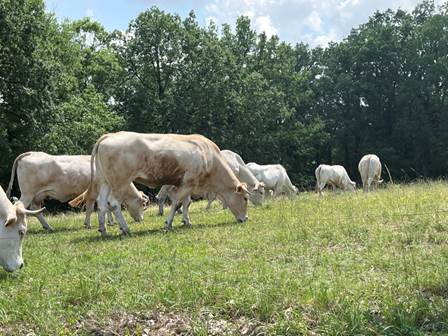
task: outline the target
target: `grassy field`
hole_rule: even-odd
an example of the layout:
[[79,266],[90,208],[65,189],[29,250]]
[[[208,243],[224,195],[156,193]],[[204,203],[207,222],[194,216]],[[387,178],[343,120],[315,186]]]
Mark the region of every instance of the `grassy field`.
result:
[[195,335],[385,335],[448,335],[448,183],[437,182],[391,187],[367,195],[360,192],[354,194],[326,192],[322,199],[311,193],[302,193],[297,198],[268,201],[262,208],[249,208],[249,222],[237,224],[229,211],[223,211],[217,203],[211,211],[205,211],[205,202],[194,203],[191,215],[193,229],[180,228],[180,217],[176,215],[174,232],[164,233],[164,218],[156,216],[155,207],[146,213],[144,224],[131,224],[132,237],[120,238],[117,226],[109,227],[110,237],[102,239],[96,230],[85,230],[82,226],[82,214],[65,215],[49,218],[55,233],[45,234],[35,219],[29,220],[29,232],[24,245],[25,267],[13,275],[0,270],[0,334],[73,335],[166,335],[179,333]]

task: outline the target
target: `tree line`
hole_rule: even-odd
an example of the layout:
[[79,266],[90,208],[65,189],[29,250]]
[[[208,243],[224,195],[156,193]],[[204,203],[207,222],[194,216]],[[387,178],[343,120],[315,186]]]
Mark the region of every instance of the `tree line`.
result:
[[314,169],[320,163],[343,164],[353,178],[358,180],[357,163],[364,154],[375,153],[388,165],[393,178],[404,179],[444,177],[448,167],[448,3],[437,8],[432,1],[424,1],[410,11],[398,10],[373,13],[367,22],[352,30],[346,38],[325,48],[283,42],[276,36],[268,37],[253,30],[249,18],[242,16],[237,19],[234,30],[226,24],[218,28],[213,22],[206,27],[199,25],[193,11],[185,18],[153,7],[139,14],[124,32],[107,32],[101,24],[90,19],[58,22],[53,13],[46,12],[43,0],[0,0],[0,182],[4,185],[8,179],[14,158],[23,151],[40,150],[53,154],[88,154],[100,134],[121,130],[144,132],[200,133],[210,138],[222,149],[230,149],[240,154],[248,162],[283,164],[296,185],[308,189],[314,182]]

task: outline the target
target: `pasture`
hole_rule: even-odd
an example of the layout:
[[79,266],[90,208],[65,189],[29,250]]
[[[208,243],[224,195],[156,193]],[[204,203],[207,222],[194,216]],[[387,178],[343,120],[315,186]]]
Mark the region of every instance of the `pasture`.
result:
[[238,224],[228,210],[222,210],[217,202],[210,211],[205,211],[205,202],[194,203],[191,208],[192,229],[180,228],[180,216],[175,217],[173,232],[163,232],[164,218],[156,216],[155,206],[147,212],[143,223],[130,223],[131,237],[120,237],[118,226],[108,227],[109,238],[101,238],[95,228],[89,231],[83,228],[83,214],[71,214],[48,217],[55,233],[44,233],[36,219],[29,219],[29,232],[24,243],[25,267],[13,275],[0,270],[0,334],[73,335],[167,335],[175,333],[197,335],[343,335],[446,335],[448,331],[448,184],[440,182],[390,186],[372,194],[328,192],[320,199],[313,193],[301,193],[293,199],[284,198],[269,201],[261,208],[249,207],[249,222]]

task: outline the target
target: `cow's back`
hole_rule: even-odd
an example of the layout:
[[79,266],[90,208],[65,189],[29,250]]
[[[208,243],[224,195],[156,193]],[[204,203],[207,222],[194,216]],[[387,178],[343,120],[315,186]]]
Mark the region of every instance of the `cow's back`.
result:
[[145,185],[154,187],[164,185],[179,185],[189,178],[202,178],[206,175],[211,173],[217,154],[220,158],[219,149],[213,142],[202,136],[198,135],[156,134],[143,134],[131,132],[121,132],[110,135],[98,144],[98,156],[100,167],[108,182],[113,185],[121,185],[127,181],[138,180],[142,181]]
[[381,175],[381,163],[378,156],[374,154],[368,154],[363,156],[359,163],[358,168],[361,178],[367,180],[367,178],[380,177]]
[[276,164],[260,165],[251,162],[246,165],[255,176],[258,180],[264,183],[267,189],[274,189],[282,174],[285,173],[285,169],[280,164]]
[[90,180],[90,156],[82,155],[71,156],[67,155],[55,156],[47,154],[43,152],[32,152],[31,154],[23,158],[18,162],[17,171],[18,182],[22,194],[27,193],[31,195],[35,195],[40,193],[51,192],[53,198],[63,201],[79,194],[87,188]]

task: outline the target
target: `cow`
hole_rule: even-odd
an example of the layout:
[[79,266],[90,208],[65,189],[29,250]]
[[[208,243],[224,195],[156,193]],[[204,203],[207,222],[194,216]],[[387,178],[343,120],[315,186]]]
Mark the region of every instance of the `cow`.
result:
[[272,190],[272,196],[274,197],[279,195],[282,193],[286,193],[290,195],[296,194],[298,191],[297,187],[292,184],[287,173],[285,169],[282,165],[278,164],[259,165],[259,164],[253,162],[249,162],[246,166],[260,182],[264,183],[265,189],[268,190]]
[[[42,206],[44,199],[49,198],[64,203],[83,192],[88,186],[90,182],[90,155],[50,155],[44,152],[26,152],[18,156],[15,160],[13,164],[10,181],[6,193],[9,198],[13,185],[16,172],[21,195],[20,200],[26,208],[36,209]],[[95,199],[86,202],[86,215],[85,226],[90,229],[90,217],[93,210]],[[52,231],[53,229],[44,218],[43,214],[39,214],[37,217],[43,228],[48,231]],[[108,211],[109,225],[113,224],[112,214]]]
[[23,203],[19,201],[14,204],[10,202],[2,187],[0,185],[0,264],[6,271],[11,272],[23,267],[22,246],[23,239],[27,230],[27,226],[26,215],[38,215],[44,211],[44,208],[32,211],[26,209]]
[[[247,220],[247,207],[248,191],[246,185],[239,182],[220,154],[218,146],[204,136],[198,135],[158,134],[146,134],[130,132],[120,132],[103,135],[95,144],[92,151],[91,164],[95,163],[99,184],[99,192],[97,200],[100,231],[102,235],[107,235],[104,223],[104,217],[108,201],[113,208],[123,234],[129,234],[129,228],[121,212],[120,204],[127,197],[137,203],[139,199],[137,193],[125,195],[124,191],[132,181],[139,181],[145,185],[153,188],[167,184],[176,186],[172,200],[172,206],[166,222],[166,229],[171,231],[174,215],[178,204],[182,201],[183,222],[186,227],[191,226],[188,210],[190,199],[189,195],[201,193],[205,191],[215,192],[223,198],[238,221],[243,222]],[[86,192],[90,194],[90,186]],[[143,210],[142,205],[137,210]]]
[[347,191],[355,191],[356,183],[351,180],[348,175],[344,167],[339,165],[330,165],[322,164],[317,167],[315,171],[316,181],[316,190],[321,196],[321,193],[326,184],[332,184],[333,190],[337,187]]
[[378,185],[384,181],[381,178],[382,167],[380,160],[377,155],[371,154],[367,154],[362,157],[359,163],[358,168],[362,180],[363,186],[363,191],[366,192],[370,191],[370,188],[373,182],[374,189],[378,188]]
[[[263,204],[265,191],[264,183],[258,181],[251,171],[247,168],[241,156],[230,150],[221,150],[221,154],[237,178],[242,182],[246,183],[249,191],[249,199],[256,207]],[[174,186],[163,186],[157,196],[159,207],[159,214],[163,216],[163,210],[164,204],[167,198],[170,198]],[[196,195],[196,198],[200,197],[208,200],[207,209],[210,209],[212,203],[217,197],[217,193],[204,193],[201,195]]]

